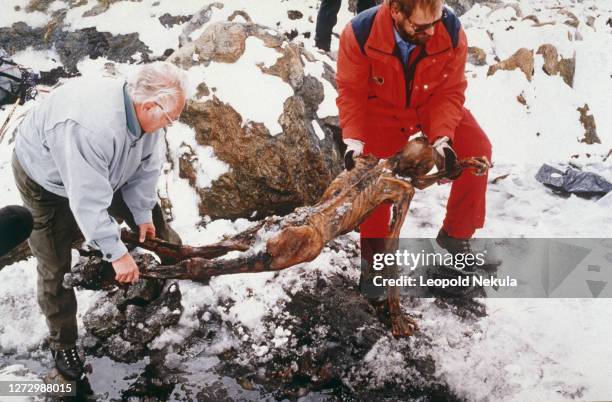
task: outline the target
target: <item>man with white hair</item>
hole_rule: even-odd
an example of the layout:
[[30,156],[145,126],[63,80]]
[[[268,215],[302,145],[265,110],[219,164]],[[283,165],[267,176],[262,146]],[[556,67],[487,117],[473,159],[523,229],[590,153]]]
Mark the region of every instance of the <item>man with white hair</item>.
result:
[[38,302],[46,318],[50,334],[49,338],[56,369],[66,377],[75,381],[83,376],[83,365],[76,350],[77,330],[76,314],[77,306],[74,290],[62,287],[63,275],[71,269],[71,245],[83,235],[86,241],[101,250],[104,259],[112,263],[118,282],[133,282],[139,279],[138,268],[121,240],[118,223],[111,216],[125,220],[133,230],[138,230],[141,242],[147,237],[158,237],[176,242],[178,237],[167,225],[157,201],[156,185],[160,174],[162,159],[163,129],[178,119],[186,103],[186,72],[171,64],[160,62],[146,65],[128,82],[111,78],[76,79],[55,90],[48,98],[31,109],[17,128],[13,167],[16,183],[25,206],[33,214],[34,226],[29,242],[38,263]]

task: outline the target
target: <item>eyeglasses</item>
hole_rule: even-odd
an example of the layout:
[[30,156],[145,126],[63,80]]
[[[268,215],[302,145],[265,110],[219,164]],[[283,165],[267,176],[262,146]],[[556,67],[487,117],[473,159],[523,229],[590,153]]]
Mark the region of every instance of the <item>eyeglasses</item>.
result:
[[442,17],[430,23],[426,24],[416,24],[411,21],[409,17],[407,17],[407,20],[412,27],[415,33],[422,33],[428,30],[433,27],[439,22],[442,20]]
[[165,117],[168,121],[168,123],[166,127],[170,127],[174,124],[176,120],[171,119],[170,117],[161,104],[157,102],[154,103],[161,109],[165,116]]
[[439,19],[427,24],[416,24],[411,21],[409,16],[411,13],[409,14],[402,4],[398,2],[400,8],[400,12],[405,16],[408,22],[411,26],[415,33],[422,33],[432,28],[444,18],[446,12],[444,9],[442,15]]

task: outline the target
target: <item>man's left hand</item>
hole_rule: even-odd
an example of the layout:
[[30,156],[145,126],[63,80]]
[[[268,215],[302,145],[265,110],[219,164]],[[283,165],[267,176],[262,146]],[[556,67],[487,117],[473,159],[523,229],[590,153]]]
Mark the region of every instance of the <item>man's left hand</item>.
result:
[[138,225],[139,229],[139,242],[144,242],[146,238],[149,238],[154,239],[156,236],[156,231],[155,227],[153,223],[146,223]]

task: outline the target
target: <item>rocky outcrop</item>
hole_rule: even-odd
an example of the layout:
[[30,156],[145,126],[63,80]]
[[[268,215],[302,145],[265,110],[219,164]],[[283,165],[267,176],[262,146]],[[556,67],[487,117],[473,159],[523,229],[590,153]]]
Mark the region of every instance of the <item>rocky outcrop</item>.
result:
[[550,44],[545,44],[540,46],[536,53],[542,55],[544,59],[544,64],[543,69],[545,73],[551,76],[554,75],[560,75],[568,86],[573,87],[574,76],[575,72],[575,57],[568,59],[560,58],[556,48]]
[[532,51],[522,47],[509,58],[489,67],[487,75],[490,76],[496,73],[497,71],[502,70],[512,71],[518,68],[524,73],[528,81],[531,81],[534,73],[534,56]]
[[[337,275],[318,281],[295,294],[285,307],[287,319],[278,318],[264,324],[274,329],[274,337],[271,341],[276,347],[244,342],[241,348],[231,352],[223,362],[219,372],[234,378],[241,378],[242,383],[252,387],[256,383],[268,390],[273,390],[275,398],[295,400],[314,391],[325,390],[344,399],[373,401],[418,399],[426,394],[430,400],[460,400],[441,379],[436,377],[436,363],[428,351],[433,346],[427,336],[418,333],[409,341],[393,339],[384,323],[379,320],[377,312],[359,292],[358,286],[344,277]],[[384,367],[390,349],[395,356],[392,371]]]
[[6,50],[10,55],[30,47],[36,50],[41,50],[55,48],[66,71],[73,74],[78,72],[77,63],[88,56],[92,58],[105,57],[116,62],[127,63],[133,63],[138,60],[149,61],[150,50],[139,38],[137,33],[121,35],[113,35],[107,32],[100,32],[95,28],[86,28],[73,31],[67,31],[63,29],[62,24],[64,14],[59,13],[48,26],[40,28],[33,28],[22,22],[15,23],[10,27],[0,27],[0,47]]
[[[99,256],[91,256],[82,260],[65,277],[64,286],[69,287],[75,286],[95,290],[108,290],[84,315],[83,320],[87,333],[82,342],[84,349],[89,353],[99,356],[108,356],[117,361],[126,362],[135,362],[148,355],[148,344],[165,329],[176,324],[182,315],[181,293],[177,282],[165,283],[159,280],[143,279],[132,285],[117,284],[114,280],[114,272],[111,264],[101,260]],[[134,255],[136,263],[142,267],[157,264],[153,256],[149,254]]]
[[[278,52],[278,58],[272,66],[257,65],[262,74],[276,76],[291,87],[294,94],[285,99],[282,114],[277,118],[283,132],[274,134],[261,122],[245,120],[231,104],[225,103],[214,94],[214,88],[207,84],[205,70],[196,94],[188,103],[180,119],[194,129],[197,146],[211,146],[217,158],[229,165],[230,171],[224,174],[206,188],[197,187],[197,176],[201,174],[195,164],[195,150],[186,146],[179,162],[180,176],[188,179],[200,196],[199,214],[219,218],[258,217],[273,214],[284,214],[299,206],[316,202],[329,183],[342,170],[341,155],[339,149],[339,131],[333,118],[322,120],[317,115],[319,104],[325,99],[322,79],[306,74],[304,64],[314,58],[298,44],[289,42],[281,35],[265,27],[251,23],[224,22],[211,24],[198,39],[184,46],[167,59],[186,69],[196,66],[208,66],[210,62],[235,63],[244,55],[247,37],[258,37],[265,46]],[[253,97],[252,101],[255,105],[262,100]],[[320,127],[323,133],[315,131]]]
[[468,62],[472,64],[477,66],[481,66],[486,65],[486,52],[480,48],[476,47],[468,47]]
[[598,136],[596,126],[595,119],[589,109],[589,107],[586,103],[584,106],[577,109],[580,114],[580,121],[583,126],[585,130],[584,138],[580,141],[588,144],[602,143]]

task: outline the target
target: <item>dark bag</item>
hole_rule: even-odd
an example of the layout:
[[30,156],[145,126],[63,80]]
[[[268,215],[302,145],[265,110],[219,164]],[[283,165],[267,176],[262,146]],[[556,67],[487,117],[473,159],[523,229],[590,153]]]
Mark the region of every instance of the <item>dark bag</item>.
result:
[[596,196],[602,196],[612,191],[612,183],[608,182],[605,178],[595,173],[576,170],[568,167],[565,172],[544,163],[535,176],[536,180],[550,188],[555,192],[561,195],[565,195],[574,194],[585,197]]
[[35,98],[37,94],[36,90],[36,86],[38,79],[38,75],[31,70],[23,67],[12,61],[3,49],[0,49],[0,105],[11,104],[19,100],[19,104],[23,104],[24,102]]

